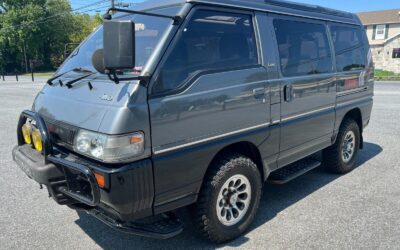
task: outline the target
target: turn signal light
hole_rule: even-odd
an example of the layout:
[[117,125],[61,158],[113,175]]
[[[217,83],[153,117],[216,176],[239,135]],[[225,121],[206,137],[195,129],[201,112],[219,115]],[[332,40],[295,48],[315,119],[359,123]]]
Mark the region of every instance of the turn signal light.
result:
[[142,143],[143,141],[143,137],[141,136],[132,136],[130,139],[130,143],[133,144]]
[[104,188],[105,186],[105,180],[104,176],[100,174],[95,172],[94,174],[98,185],[99,185],[100,188]]
[[36,150],[40,152],[42,152],[43,148],[42,140],[40,131],[37,129],[33,129],[32,136],[33,144]]
[[31,130],[32,130],[31,126],[27,124],[24,124],[22,127],[22,132],[24,140],[26,144],[32,144],[31,134]]

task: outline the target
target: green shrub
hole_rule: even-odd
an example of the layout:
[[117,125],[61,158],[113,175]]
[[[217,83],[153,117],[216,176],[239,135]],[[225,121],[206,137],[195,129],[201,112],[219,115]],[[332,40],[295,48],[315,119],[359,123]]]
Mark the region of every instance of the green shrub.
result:
[[394,73],[394,72],[382,70],[378,70],[376,71],[375,72],[375,76],[378,77],[384,77],[391,76],[395,76],[398,75]]

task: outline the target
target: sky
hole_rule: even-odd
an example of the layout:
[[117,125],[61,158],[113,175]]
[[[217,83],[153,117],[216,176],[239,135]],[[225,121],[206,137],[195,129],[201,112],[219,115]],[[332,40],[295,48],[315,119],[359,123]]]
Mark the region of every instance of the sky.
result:
[[[314,4],[323,6],[355,13],[360,12],[377,10],[394,9],[400,9],[400,0],[292,0],[292,1],[305,3],[310,4]],[[71,0],[72,8],[75,9],[81,8],[89,5],[94,4],[94,5],[81,9],[81,11],[86,11],[90,13],[94,12],[99,11],[103,12],[110,4],[110,0]],[[116,2],[125,3],[134,3],[141,2],[144,0],[116,0]],[[152,1],[158,1],[156,0],[149,0]]]

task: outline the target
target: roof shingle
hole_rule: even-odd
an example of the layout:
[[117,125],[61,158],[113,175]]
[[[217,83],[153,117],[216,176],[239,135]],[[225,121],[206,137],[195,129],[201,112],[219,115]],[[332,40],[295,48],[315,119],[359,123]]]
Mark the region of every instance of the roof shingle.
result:
[[366,12],[359,13],[356,15],[358,15],[364,25],[382,24],[395,23],[400,23],[400,9],[393,9],[391,10],[378,11]]

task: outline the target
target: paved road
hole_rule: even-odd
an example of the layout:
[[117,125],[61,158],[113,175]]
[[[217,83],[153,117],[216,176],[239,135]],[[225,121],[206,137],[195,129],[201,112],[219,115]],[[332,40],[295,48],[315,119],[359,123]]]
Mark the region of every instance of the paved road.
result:
[[[21,76],[18,76],[18,82],[17,79],[15,76],[5,76],[4,81],[1,77],[0,81],[0,85],[1,85],[9,83],[32,83],[32,79],[30,75],[25,75]],[[34,83],[45,82],[49,77],[38,76],[34,76]]]
[[[371,123],[365,134],[365,148],[361,153],[357,169],[346,176],[331,175],[318,168],[286,185],[278,186],[266,185],[260,210],[250,231],[242,237],[226,245],[215,246],[197,238],[189,221],[183,234],[173,239],[161,241],[125,235],[112,230],[90,217],[57,205],[48,197],[45,190],[41,190],[18,169],[11,159],[11,150],[15,142],[15,129],[18,116],[21,110],[30,107],[35,95],[41,88],[41,84],[25,83],[5,83],[0,81],[0,122],[1,126],[0,151],[0,249],[139,249],[143,248],[172,249],[201,248],[280,249],[400,249],[400,152],[399,148],[400,136],[400,83],[380,83],[376,85],[376,96]],[[185,221],[188,221],[186,211],[182,210]]]

